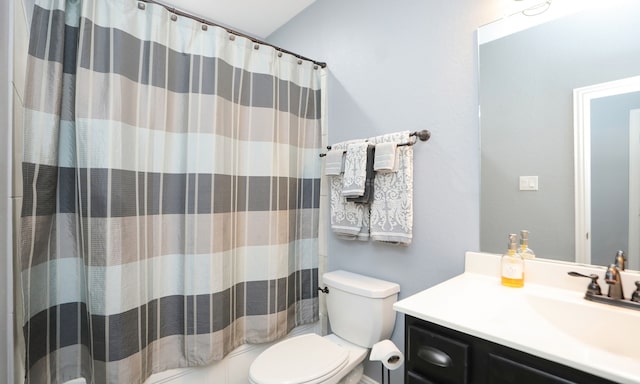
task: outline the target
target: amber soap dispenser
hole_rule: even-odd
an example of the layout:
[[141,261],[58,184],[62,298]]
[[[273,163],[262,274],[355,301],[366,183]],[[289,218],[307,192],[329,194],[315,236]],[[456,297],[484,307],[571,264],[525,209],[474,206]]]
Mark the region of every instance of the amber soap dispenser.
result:
[[524,286],[524,259],[517,251],[518,246],[517,243],[517,234],[510,234],[509,239],[507,252],[501,257],[501,282],[504,286],[520,288]]

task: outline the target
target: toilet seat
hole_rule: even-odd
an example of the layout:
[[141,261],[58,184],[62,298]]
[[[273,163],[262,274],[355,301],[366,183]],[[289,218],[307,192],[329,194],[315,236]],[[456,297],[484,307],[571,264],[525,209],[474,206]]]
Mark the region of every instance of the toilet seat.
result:
[[316,334],[307,334],[284,340],[268,348],[252,363],[249,374],[252,383],[267,384],[314,384],[323,382],[339,372],[349,362],[349,352],[336,344]]

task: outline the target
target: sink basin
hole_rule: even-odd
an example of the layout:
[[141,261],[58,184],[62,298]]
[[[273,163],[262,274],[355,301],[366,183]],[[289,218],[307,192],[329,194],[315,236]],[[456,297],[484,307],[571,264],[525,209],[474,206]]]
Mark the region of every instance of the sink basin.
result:
[[[638,327],[640,323],[640,312],[632,310],[589,301],[573,296],[569,298],[538,295],[531,293],[526,293],[526,301],[533,311],[537,314],[553,328],[567,335],[588,346],[640,362],[640,331]],[[589,348],[585,348],[584,353],[589,353]]]

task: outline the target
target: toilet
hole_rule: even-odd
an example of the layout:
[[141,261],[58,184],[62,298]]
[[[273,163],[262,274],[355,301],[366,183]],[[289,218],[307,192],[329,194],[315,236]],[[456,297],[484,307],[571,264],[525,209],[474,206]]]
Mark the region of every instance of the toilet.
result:
[[333,333],[323,337],[316,334],[306,334],[281,341],[262,352],[249,367],[249,382],[253,384],[349,384],[358,383],[362,375],[362,363],[371,347],[376,343],[391,336],[395,323],[396,316],[391,305],[396,302],[400,288],[398,284],[345,271],[339,270],[323,274],[323,282],[328,291],[325,295],[330,326]]

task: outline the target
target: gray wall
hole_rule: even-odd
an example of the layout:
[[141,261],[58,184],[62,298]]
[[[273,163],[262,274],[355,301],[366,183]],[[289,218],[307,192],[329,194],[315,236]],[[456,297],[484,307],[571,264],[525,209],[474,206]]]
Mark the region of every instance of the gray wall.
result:
[[[640,4],[628,4],[620,13],[621,17],[612,29],[607,12],[587,13],[571,16],[571,23],[566,19],[555,21],[482,45],[480,49],[480,103],[482,107],[481,160],[480,250],[490,252],[504,252],[508,234],[524,229],[530,230],[530,245],[538,256],[570,261],[575,258],[574,217],[573,88],[639,75],[640,51],[637,39],[640,34]],[[539,176],[539,191],[518,191],[518,176]]]
[[[498,17],[502,3],[498,0],[427,1],[423,0],[386,1],[382,0],[319,0],[288,24],[269,37],[269,41],[309,57],[327,62],[329,67],[328,125],[330,143],[404,130],[431,129],[432,139],[414,146],[414,241],[408,248],[380,244],[343,241],[328,233],[328,270],[343,269],[400,283],[401,299],[463,272],[465,250],[478,250],[479,218],[479,143],[477,85],[476,28]],[[392,340],[403,349],[404,319],[399,315]],[[379,380],[380,372],[379,363],[366,363],[365,374]],[[392,373],[391,383],[403,383],[402,369]]]
[[640,92],[606,97],[592,100],[591,106],[591,252],[593,264],[602,265],[613,263],[615,251],[619,249],[624,250],[628,256],[629,204],[629,110],[640,108]]

